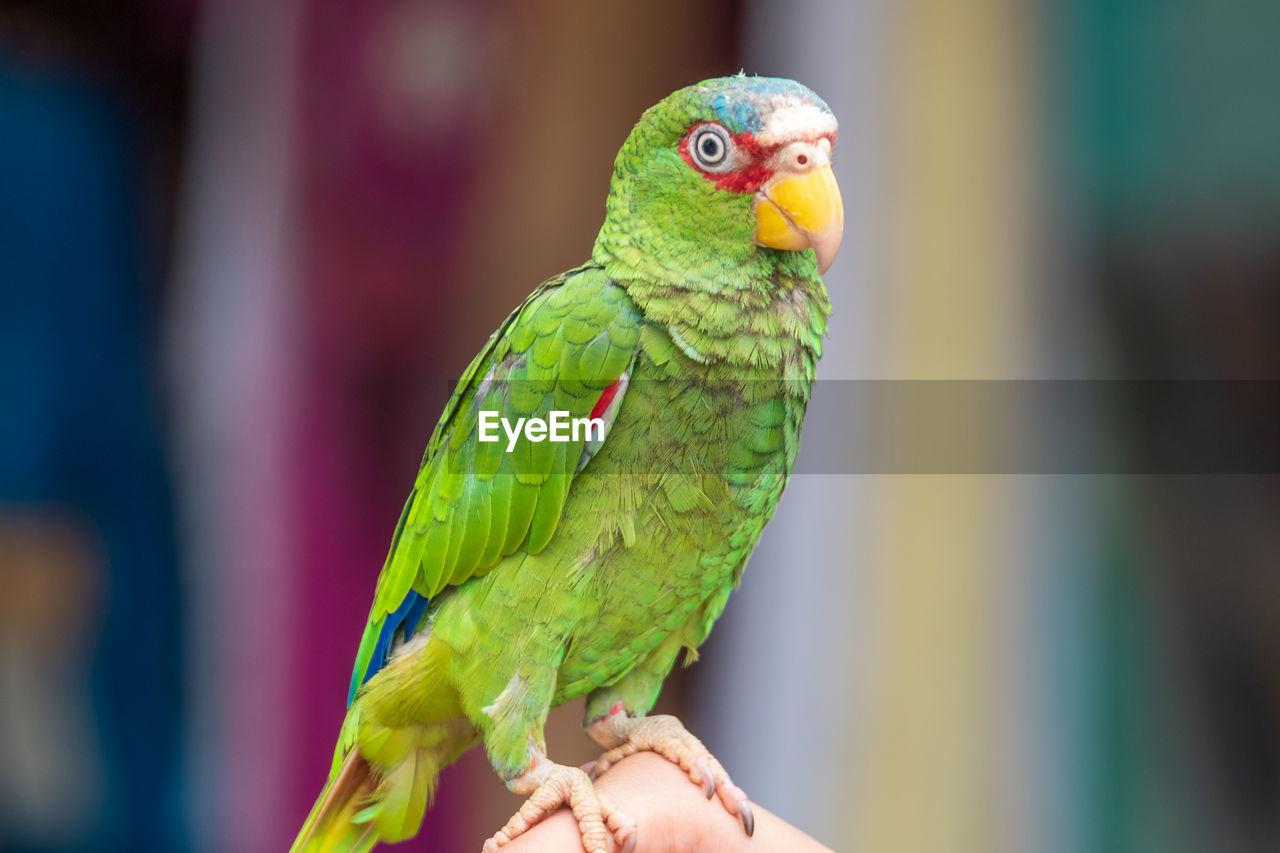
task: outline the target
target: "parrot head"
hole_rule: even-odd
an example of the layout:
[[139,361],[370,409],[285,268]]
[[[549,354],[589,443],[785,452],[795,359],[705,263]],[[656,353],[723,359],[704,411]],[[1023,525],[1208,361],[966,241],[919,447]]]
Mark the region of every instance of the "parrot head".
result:
[[604,226],[597,241],[597,259],[647,277],[696,278],[701,271],[712,278],[726,279],[725,266],[735,264],[766,278],[782,267],[796,274],[826,273],[839,247],[843,229],[843,206],[830,164],[837,135],[837,121],[825,103],[808,88],[787,79],[737,76],[710,79],[678,91],[645,112],[627,139],[616,160]]

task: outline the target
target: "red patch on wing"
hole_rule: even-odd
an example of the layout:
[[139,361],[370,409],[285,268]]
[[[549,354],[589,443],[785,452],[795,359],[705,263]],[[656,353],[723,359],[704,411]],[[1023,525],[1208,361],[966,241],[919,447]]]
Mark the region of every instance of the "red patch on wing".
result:
[[689,150],[689,139],[701,124],[693,126],[681,141],[678,149],[681,156],[689,165],[701,173],[703,177],[714,182],[717,188],[739,193],[751,193],[756,191],[773,176],[773,171],[767,165],[768,160],[780,146],[776,145],[766,146],[759,143],[749,130],[731,137],[740,156],[746,154],[746,164],[735,171],[720,173],[706,172],[699,167]]
[[616,395],[621,383],[621,377],[604,390],[591,411],[590,415],[590,419],[601,418]]

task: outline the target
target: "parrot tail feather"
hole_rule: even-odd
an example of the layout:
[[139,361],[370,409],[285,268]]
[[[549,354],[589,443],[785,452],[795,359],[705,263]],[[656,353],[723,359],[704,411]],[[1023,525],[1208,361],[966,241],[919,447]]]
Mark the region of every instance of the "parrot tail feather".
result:
[[371,766],[360,755],[358,750],[351,749],[345,758],[338,773],[329,779],[291,848],[289,853],[367,853],[380,841],[371,820],[358,820],[360,812],[373,801],[379,781]]

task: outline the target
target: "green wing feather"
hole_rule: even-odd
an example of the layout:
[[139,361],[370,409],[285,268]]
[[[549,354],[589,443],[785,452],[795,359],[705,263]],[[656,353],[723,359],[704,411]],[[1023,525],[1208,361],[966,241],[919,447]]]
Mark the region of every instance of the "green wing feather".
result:
[[513,450],[507,453],[508,437],[499,429],[499,442],[477,441],[480,410],[496,411],[514,425],[519,418],[548,417],[552,410],[569,412],[570,419],[588,417],[603,392],[631,368],[639,341],[642,320],[627,294],[595,266],[585,266],[544,283],[504,321],[463,374],[430,439],[413,488],[407,500],[378,582],[373,605],[353,671],[353,692],[364,679],[386,617],[398,608],[411,590],[429,599],[489,570],[504,557],[520,549],[533,554],[545,547],[554,533],[584,449],[584,441],[530,442],[522,432]]

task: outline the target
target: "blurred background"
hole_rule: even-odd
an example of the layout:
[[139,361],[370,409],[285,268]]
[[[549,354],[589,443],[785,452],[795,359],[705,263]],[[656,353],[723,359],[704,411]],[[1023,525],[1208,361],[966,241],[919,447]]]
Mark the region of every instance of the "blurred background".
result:
[[[0,851],[279,851],[288,846],[326,775],[371,589],[424,443],[454,379],[494,326],[541,279],[584,260],[601,219],[613,154],[642,110],[680,85],[735,71],[796,77],[825,97],[842,122],[836,167],[847,209],[845,248],[827,280],[836,312],[806,437],[826,455],[801,467],[700,664],[672,675],[661,708],[683,714],[753,798],[837,849],[857,851],[1278,851],[1280,846],[1280,477],[1280,198],[1280,5],[1268,0],[849,0],[590,3],[583,0],[116,0],[0,0]],[[451,769],[414,850],[473,850],[518,804],[475,752]],[[891,406],[861,406],[857,419],[885,438],[870,457],[840,414],[874,389],[940,389],[966,400],[982,379],[1013,390],[979,420],[906,419]],[[1003,455],[1059,423],[1035,402],[1065,382],[1090,403],[1068,438],[1102,450],[1050,465]],[[593,758],[576,703],[552,715],[551,754],[568,764]],[[1183,439],[1209,434],[1249,450],[1228,467],[1188,462]],[[951,456],[921,458],[921,448],[959,437]]]

